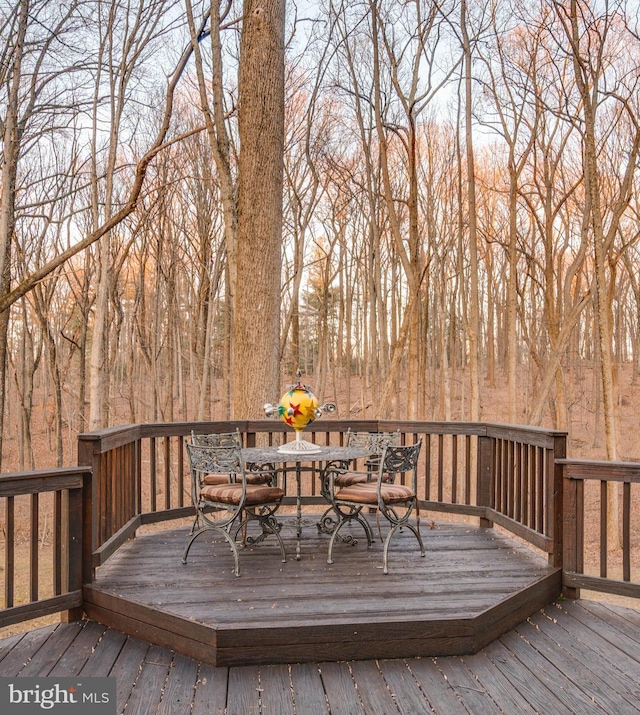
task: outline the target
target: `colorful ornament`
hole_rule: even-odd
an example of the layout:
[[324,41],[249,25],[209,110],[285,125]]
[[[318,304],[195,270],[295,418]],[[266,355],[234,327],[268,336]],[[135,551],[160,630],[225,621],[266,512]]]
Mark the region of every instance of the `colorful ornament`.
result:
[[279,405],[274,406],[268,402],[264,407],[265,412],[269,417],[278,414],[284,422],[296,431],[296,441],[281,446],[278,451],[285,452],[297,452],[302,451],[309,452],[320,451],[317,446],[302,439],[301,435],[304,428],[325,412],[329,413],[335,411],[335,404],[329,403],[320,406],[317,398],[311,391],[309,387],[301,383],[301,373],[299,369],[296,376],[298,380],[297,384],[290,386],[289,390],[282,396]]

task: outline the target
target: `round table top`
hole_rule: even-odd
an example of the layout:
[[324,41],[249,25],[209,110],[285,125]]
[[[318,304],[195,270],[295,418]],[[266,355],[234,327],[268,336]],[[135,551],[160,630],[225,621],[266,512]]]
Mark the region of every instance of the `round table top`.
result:
[[325,462],[337,460],[349,461],[371,455],[371,451],[364,448],[349,447],[332,445],[325,446],[316,444],[317,449],[306,453],[302,450],[298,452],[280,452],[278,446],[256,447],[242,448],[242,454],[246,462],[253,463],[278,462],[307,462],[320,461]]

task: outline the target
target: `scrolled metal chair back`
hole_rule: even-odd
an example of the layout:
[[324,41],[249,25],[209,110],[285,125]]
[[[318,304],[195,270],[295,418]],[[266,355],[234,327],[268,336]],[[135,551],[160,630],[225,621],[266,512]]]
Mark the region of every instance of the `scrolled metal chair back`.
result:
[[187,443],[186,446],[190,466],[192,471],[202,473],[217,473],[241,475],[243,472],[243,462],[240,450],[237,446],[227,447],[217,447],[202,445],[191,444]]
[[400,432],[353,432],[348,429],[346,441],[346,446],[349,447],[371,449],[374,454],[381,454],[384,448],[389,446],[398,445],[400,440]]
[[196,434],[193,430],[191,433],[191,443],[194,445],[214,447],[242,447],[242,436],[239,431],[227,433]]
[[419,455],[421,449],[422,439],[411,445],[404,445],[388,446],[383,450],[381,464],[381,473],[396,474],[407,472],[413,472],[414,478],[416,473]]

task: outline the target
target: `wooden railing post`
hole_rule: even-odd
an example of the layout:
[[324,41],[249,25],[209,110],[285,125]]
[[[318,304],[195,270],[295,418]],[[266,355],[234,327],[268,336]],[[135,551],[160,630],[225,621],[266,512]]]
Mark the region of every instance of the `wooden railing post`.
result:
[[[568,465],[559,463],[558,467],[562,470],[563,487],[563,569],[574,574],[579,570],[579,555],[578,551],[580,543],[578,518],[579,506],[578,502],[579,496],[578,491],[579,481],[568,477]],[[568,598],[576,599],[580,597],[580,590],[574,587],[570,587],[563,584],[563,595]]]
[[[91,474],[87,473],[83,477],[83,485],[82,489],[71,490],[68,495],[66,515],[67,529],[66,577],[67,581],[66,588],[68,592],[82,591],[84,579],[84,524],[85,520],[84,509],[84,495],[86,491],[91,489]],[[72,622],[81,620],[83,616],[83,607],[82,605],[61,613],[61,621]]]
[[78,440],[78,464],[92,467],[90,473],[85,474],[82,498],[82,533],[81,576],[83,585],[92,583],[94,579],[93,552],[95,547],[94,512],[93,506],[94,502],[94,488],[99,468],[99,455],[94,455],[94,441]]
[[549,474],[548,527],[553,544],[553,551],[549,556],[549,564],[558,568],[563,568],[564,557],[563,550],[563,535],[565,521],[563,491],[563,465],[557,462],[566,457],[566,435],[560,434],[554,436],[553,454],[549,454]]
[[[494,442],[493,438],[486,436],[478,436],[478,443],[477,489],[477,502],[478,506],[493,507],[493,490],[492,486],[493,474],[493,458]],[[494,522],[486,518],[480,517],[480,526],[491,528]]]

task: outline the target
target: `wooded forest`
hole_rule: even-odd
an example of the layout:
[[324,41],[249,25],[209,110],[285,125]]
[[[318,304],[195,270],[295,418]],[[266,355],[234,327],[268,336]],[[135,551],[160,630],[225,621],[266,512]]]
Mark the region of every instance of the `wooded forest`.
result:
[[[587,431],[602,423],[601,455],[613,459],[621,456],[621,411],[634,412],[625,392],[640,374],[640,10],[637,0],[269,0],[0,0],[0,431],[3,470],[72,464],[77,433],[120,423],[255,417],[291,383],[298,367],[317,395],[336,403],[338,417],[503,421],[571,429],[573,412],[588,393],[594,407]],[[248,21],[261,29],[283,7],[284,119],[280,148],[270,140],[279,130],[254,91],[254,122],[241,122],[250,95],[239,101]],[[268,232],[278,231],[279,244],[268,251],[241,220],[258,199],[271,207]],[[249,354],[272,359],[276,375],[246,377]],[[239,171],[241,147],[252,142],[265,165]],[[253,60],[281,93],[271,50]],[[283,155],[282,192],[271,170],[273,150]],[[485,395],[503,385],[505,409],[486,403]],[[263,328],[275,320],[276,341]]]

